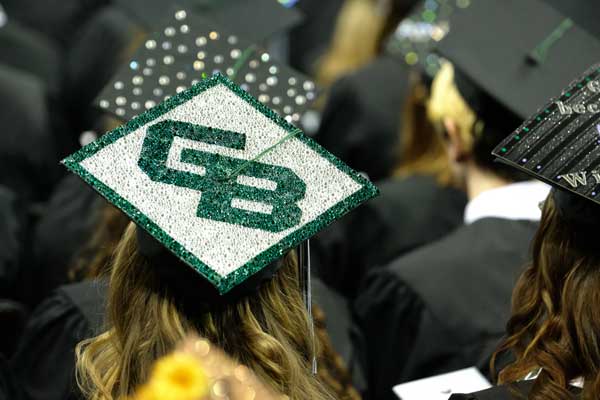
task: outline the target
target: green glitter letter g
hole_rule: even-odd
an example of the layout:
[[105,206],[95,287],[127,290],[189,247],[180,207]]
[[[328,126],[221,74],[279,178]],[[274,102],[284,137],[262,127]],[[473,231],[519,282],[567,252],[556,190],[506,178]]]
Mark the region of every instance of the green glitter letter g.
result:
[[[153,181],[166,183],[201,191],[201,196],[197,211],[199,217],[275,232],[279,232],[298,225],[303,214],[296,203],[304,197],[306,188],[304,182],[289,168],[240,159],[188,148],[182,150],[180,162],[202,166],[206,171],[204,175],[168,168],[166,162],[175,137],[187,139],[238,150],[245,149],[245,135],[238,133],[177,121],[166,120],[149,127],[143,145],[138,165]],[[232,172],[241,170],[240,175],[253,178],[258,178],[259,182],[269,181],[269,188],[262,188],[241,184],[236,175],[226,179]],[[271,212],[260,212],[232,206],[233,199],[266,205]],[[275,188],[271,189],[271,183],[275,183]]]

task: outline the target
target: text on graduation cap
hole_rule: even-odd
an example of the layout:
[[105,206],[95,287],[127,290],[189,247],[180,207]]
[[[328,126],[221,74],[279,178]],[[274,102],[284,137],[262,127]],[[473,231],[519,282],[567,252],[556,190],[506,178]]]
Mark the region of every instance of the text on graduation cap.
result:
[[[569,115],[574,113],[581,114],[591,113],[592,114],[600,113],[600,104],[594,103],[587,104],[581,103],[569,105],[564,104],[562,101],[556,101],[556,104],[560,113],[564,115]],[[592,93],[600,93],[600,81],[595,80],[588,82],[587,87]]]
[[[587,186],[589,177],[587,171],[579,171],[581,172],[567,173],[569,174],[560,175],[559,178],[564,180],[575,189],[581,186]],[[600,184],[600,171],[594,171],[590,171],[590,173],[594,179],[596,184]]]
[[198,217],[274,232],[280,232],[300,224],[302,213],[296,202],[304,198],[306,187],[305,183],[289,168],[225,156],[215,153],[187,148],[183,149],[180,156],[181,162],[201,167],[202,173],[196,173],[168,167],[170,150],[176,137],[239,150],[245,149],[246,136],[244,134],[173,120],[165,120],[149,127],[143,145],[138,165],[151,180],[201,191],[197,212]]

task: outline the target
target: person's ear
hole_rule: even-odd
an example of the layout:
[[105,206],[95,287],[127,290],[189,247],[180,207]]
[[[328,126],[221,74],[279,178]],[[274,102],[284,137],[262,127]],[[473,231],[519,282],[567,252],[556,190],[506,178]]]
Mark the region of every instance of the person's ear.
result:
[[469,153],[465,141],[460,132],[460,128],[453,119],[449,118],[445,118],[443,121],[444,127],[446,134],[446,144],[448,155],[451,161],[456,162],[460,162],[464,161],[468,159]]

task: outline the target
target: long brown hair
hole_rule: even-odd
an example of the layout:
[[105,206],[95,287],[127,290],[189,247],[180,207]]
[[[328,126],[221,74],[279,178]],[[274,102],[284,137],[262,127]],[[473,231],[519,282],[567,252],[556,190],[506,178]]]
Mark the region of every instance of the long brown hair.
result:
[[137,252],[135,225],[130,224],[116,250],[110,279],[107,315],[107,331],[94,338],[81,342],[76,349],[78,382],[86,397],[93,400],[117,399],[130,395],[133,389],[148,378],[150,368],[155,360],[171,351],[190,332],[196,332],[219,346],[235,359],[249,367],[275,390],[294,399],[333,399],[322,383],[311,374],[309,355],[316,344],[308,333],[309,322],[299,287],[295,255],[291,251],[284,259],[284,265],[270,282],[263,284],[256,294],[202,313],[192,318],[183,310],[179,301],[161,282],[147,260]]
[[533,261],[522,274],[514,290],[512,315],[507,326],[508,336],[492,359],[492,370],[498,354],[507,351],[512,352],[517,360],[500,371],[499,384],[522,380],[528,373],[541,369],[528,398],[535,400],[564,400],[573,398],[568,389],[570,380],[582,376],[585,381],[583,399],[600,399],[600,255],[594,235],[573,225],[561,217],[550,194],[545,203],[540,226],[533,243]]

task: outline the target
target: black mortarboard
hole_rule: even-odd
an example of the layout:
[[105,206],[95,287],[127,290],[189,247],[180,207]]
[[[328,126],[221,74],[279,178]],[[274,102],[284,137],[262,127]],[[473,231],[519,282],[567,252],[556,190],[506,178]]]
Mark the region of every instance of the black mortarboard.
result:
[[96,101],[99,106],[112,112],[120,118],[126,121],[159,103],[167,97],[182,91],[206,77],[218,72],[225,74],[264,104],[278,113],[288,121],[297,124],[310,103],[316,96],[316,85],[306,76],[274,61],[270,54],[244,39],[237,33],[232,33],[216,27],[211,23],[185,10],[172,10],[171,17],[159,31],[149,36],[127,64],[123,67],[112,81],[101,93]]
[[451,17],[455,12],[470,6],[471,0],[427,0],[419,3],[414,9],[410,16],[401,21],[385,45],[385,51],[399,59],[407,65],[420,65],[428,76],[434,76],[440,68],[440,58],[434,51],[439,41],[445,37],[450,30]]
[[495,148],[493,153],[501,161],[517,168],[561,190],[555,191],[554,198],[559,208],[569,219],[586,222],[592,214],[600,216],[599,212],[591,213],[576,196],[567,196],[568,191],[600,204],[600,116],[600,64],[596,64],[565,88],[559,96],[555,97]]
[[565,87],[572,77],[596,61],[600,50],[600,44],[571,20],[558,12],[553,8],[540,0],[488,0],[475,2],[469,7],[451,18],[452,30],[440,44],[438,50],[440,54],[451,61],[459,72],[474,84],[477,90],[464,91],[459,81],[457,85],[468,104],[476,108],[481,93],[487,94],[522,120],[536,111],[539,105]]
[[143,23],[149,31],[153,31],[165,21],[165,17],[174,5],[184,8],[214,23],[219,27],[232,30],[242,37],[254,42],[262,42],[276,33],[288,30],[300,23],[303,18],[301,13],[296,9],[285,7],[275,0],[140,0],[118,0],[117,4],[125,9]]

